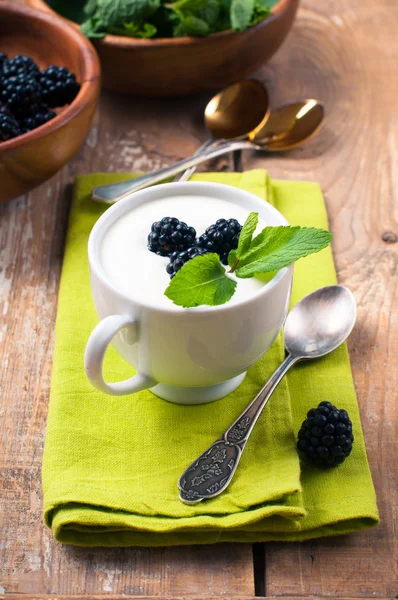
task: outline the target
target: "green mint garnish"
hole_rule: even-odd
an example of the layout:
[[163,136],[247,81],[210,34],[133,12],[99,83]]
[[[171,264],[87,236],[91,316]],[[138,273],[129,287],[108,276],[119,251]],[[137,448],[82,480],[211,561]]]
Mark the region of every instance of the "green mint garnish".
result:
[[327,246],[332,238],[332,234],[323,229],[294,226],[284,226],[274,227],[270,226],[263,229],[261,233],[253,239],[248,250],[240,255],[235,253],[231,258],[235,260],[232,265],[229,257],[229,263],[232,271],[236,273],[237,277],[246,278],[262,273],[277,271],[310,254],[318,252]]
[[231,273],[235,270],[238,264],[239,258],[248,251],[251,245],[252,241],[252,237],[258,223],[258,213],[252,212],[247,218],[243,226],[239,236],[238,246],[236,250],[231,250],[228,256],[228,263],[231,268]]
[[202,305],[217,306],[226,303],[233,295],[235,291],[237,283],[232,279],[226,275],[225,268],[221,265],[219,255],[214,253],[210,253],[195,257],[186,263],[177,273],[171,281],[164,294],[176,304],[185,308],[196,307]]
[[237,250],[236,251],[236,258],[239,258],[248,251],[252,242],[252,238],[258,224],[258,213],[252,211],[247,218],[240,233]]
[[[258,223],[258,213],[252,212],[248,217],[241,231],[237,248],[229,252],[228,259],[230,270],[239,278],[248,278],[256,276],[267,283],[281,269],[300,259],[327,247],[333,235],[325,230],[312,227],[286,226],[266,227],[253,239],[253,235]],[[237,283],[229,277],[221,264],[219,254],[211,253],[195,257],[186,263],[177,273],[165,291],[165,295],[176,304],[188,308],[202,305],[217,306],[223,304],[233,297]]]

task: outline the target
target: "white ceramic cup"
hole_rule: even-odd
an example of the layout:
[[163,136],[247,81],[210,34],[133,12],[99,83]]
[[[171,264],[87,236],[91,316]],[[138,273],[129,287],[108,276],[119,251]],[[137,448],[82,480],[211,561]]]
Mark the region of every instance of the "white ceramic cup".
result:
[[[287,225],[285,218],[272,206],[255,195],[227,185],[199,182],[163,184],[139,191],[113,205],[99,218],[90,235],[88,247],[92,293],[97,312],[101,320],[90,336],[85,353],[85,372],[92,385],[103,392],[114,395],[125,395],[149,388],[156,395],[169,401],[182,404],[198,404],[216,400],[233,391],[242,381],[249,366],[256,362],[269,348],[277,336],[285,320],[290,299],[293,265],[283,269],[249,299],[216,307],[202,307],[175,310],[157,306],[150,298],[144,303],[119,291],[110,281],[101,264],[100,249],[104,235],[115,221],[141,204],[154,200],[163,199],[178,195],[208,196],[223,199],[259,213],[260,218],[270,226]],[[137,374],[124,381],[109,384],[103,380],[102,368],[105,352],[111,341],[122,357],[137,370]]]

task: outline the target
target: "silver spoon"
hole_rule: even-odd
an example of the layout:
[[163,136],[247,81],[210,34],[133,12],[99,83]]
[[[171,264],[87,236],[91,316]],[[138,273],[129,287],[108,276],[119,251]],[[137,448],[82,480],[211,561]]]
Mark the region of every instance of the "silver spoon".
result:
[[188,467],[179,480],[180,498],[185,504],[193,504],[217,496],[227,488],[233,477],[244,449],[254,426],[273,392],[288,370],[299,361],[322,357],[339,347],[351,333],[356,319],[356,303],[352,294],[345,286],[333,285],[321,288],[303,298],[289,313],[284,326],[285,345],[287,356],[252,402],[221,437],[216,440],[209,448]]
[[[236,150],[254,150],[270,152],[281,152],[297,147],[312,137],[319,130],[324,118],[324,110],[323,105],[314,99],[285,106],[272,112],[269,120],[273,123],[271,132],[266,122],[250,139],[252,141],[242,140],[221,142],[195,155],[146,175],[120,183],[97,186],[92,191],[92,199],[100,202],[113,203],[134,192],[160,182],[202,162]],[[283,127],[289,126],[284,135],[277,124],[281,122]],[[287,113],[291,114],[290,119],[286,118]]]

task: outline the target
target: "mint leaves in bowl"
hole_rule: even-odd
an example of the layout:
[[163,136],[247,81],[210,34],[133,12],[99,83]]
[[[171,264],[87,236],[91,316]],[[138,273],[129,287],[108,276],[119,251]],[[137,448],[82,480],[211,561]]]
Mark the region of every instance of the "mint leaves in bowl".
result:
[[[110,0],[87,0],[83,8],[84,20],[80,28],[88,37],[100,38],[108,34],[120,35],[135,38],[159,38],[194,36],[206,36],[212,33],[228,30],[243,31],[270,16],[272,8],[277,4],[278,0],[179,0],[172,2],[161,0],[121,0],[117,2]],[[69,2],[64,9],[68,10]]]
[[72,2],[66,0],[27,0],[31,6],[59,14],[70,20],[90,38],[96,47],[102,63],[104,87],[120,92],[151,96],[176,96],[218,89],[247,76],[270,58],[283,42],[293,23],[299,0],[179,0],[172,2],[161,0],[78,0]]

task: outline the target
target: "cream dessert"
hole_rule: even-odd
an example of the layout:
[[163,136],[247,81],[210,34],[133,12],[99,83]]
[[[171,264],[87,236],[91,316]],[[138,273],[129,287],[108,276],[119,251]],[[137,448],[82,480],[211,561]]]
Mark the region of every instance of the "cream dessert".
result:
[[[212,224],[221,218],[230,219],[234,217],[242,226],[251,211],[234,203],[217,198],[195,195],[180,195],[147,202],[135,208],[115,221],[105,233],[100,248],[100,260],[108,278],[117,289],[127,296],[140,302],[178,311],[187,310],[173,304],[164,294],[171,279],[166,270],[170,258],[159,256],[148,250],[148,237],[152,224],[166,216],[175,217],[195,228],[198,237]],[[264,286],[264,282],[254,277],[247,279],[240,279],[231,274],[230,276],[237,281],[236,291],[228,304],[234,304],[252,296]],[[260,232],[267,224],[260,220],[256,232]]]

